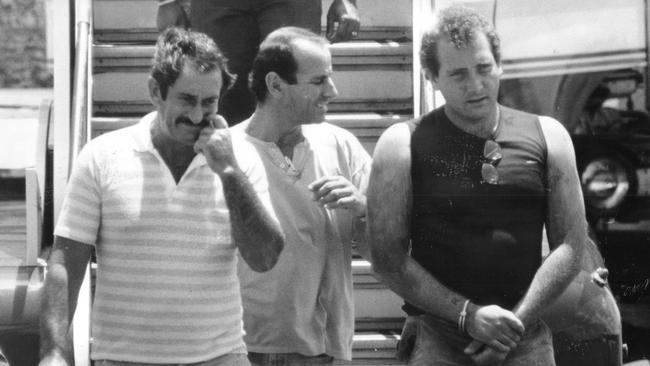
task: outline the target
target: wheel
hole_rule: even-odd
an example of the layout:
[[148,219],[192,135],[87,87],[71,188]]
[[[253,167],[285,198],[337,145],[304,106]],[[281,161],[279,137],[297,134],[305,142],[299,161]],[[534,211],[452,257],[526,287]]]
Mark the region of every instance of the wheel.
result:
[[620,210],[633,192],[637,184],[635,175],[626,160],[620,157],[618,154],[613,153],[611,154],[598,154],[586,159],[579,173],[587,212],[589,216],[598,218],[609,217],[614,217]]

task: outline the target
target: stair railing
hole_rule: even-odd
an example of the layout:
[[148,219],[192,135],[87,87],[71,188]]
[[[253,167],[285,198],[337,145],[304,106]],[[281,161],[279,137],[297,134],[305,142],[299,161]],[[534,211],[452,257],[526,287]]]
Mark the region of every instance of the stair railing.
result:
[[413,0],[413,73],[414,117],[428,112],[444,104],[444,98],[441,93],[433,88],[430,82],[426,80],[422,71],[419,54],[422,36],[427,29],[433,24],[435,9],[449,6],[454,0]]
[[[69,161],[69,172],[70,172],[79,153],[83,147],[90,139],[91,125],[90,127],[92,104],[91,96],[92,84],[92,0],[76,0],[75,16],[76,33],[75,62],[73,73],[73,81],[71,115],[71,139]],[[80,290],[73,322],[73,337],[75,366],[88,366],[90,362],[90,313],[91,305],[90,266],[87,266]]]
[[431,14],[433,14],[434,4],[435,0],[412,0],[412,7],[413,12],[412,21],[412,26],[413,64],[413,109],[414,117],[417,117],[433,109],[433,98],[430,85],[427,81],[423,74],[419,54],[422,36],[431,22]]
[[90,118],[90,86],[91,80],[90,73],[91,69],[92,35],[91,21],[92,17],[92,6],[90,0],[83,0],[76,2],[77,6],[76,12],[77,16],[76,25],[77,34],[76,39],[75,53],[74,78],[72,94],[72,139],[71,148],[70,169],[74,164],[76,157],[90,137],[90,128],[89,124]]

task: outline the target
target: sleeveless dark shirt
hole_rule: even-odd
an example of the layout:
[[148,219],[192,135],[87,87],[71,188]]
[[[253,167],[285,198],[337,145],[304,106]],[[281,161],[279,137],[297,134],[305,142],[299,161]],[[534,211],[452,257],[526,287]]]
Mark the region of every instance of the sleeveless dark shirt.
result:
[[[413,201],[411,216],[411,256],[443,284],[479,304],[495,304],[510,309],[524,296],[541,262],[542,229],[546,214],[546,144],[537,116],[507,108],[501,107],[501,120],[494,137],[501,147],[503,157],[498,165],[499,185],[481,183],[481,172],[483,149],[486,140],[467,133],[458,128],[446,117],[442,107],[424,116],[411,135],[411,142]],[[407,303],[404,309],[410,315],[421,314],[420,310]]]

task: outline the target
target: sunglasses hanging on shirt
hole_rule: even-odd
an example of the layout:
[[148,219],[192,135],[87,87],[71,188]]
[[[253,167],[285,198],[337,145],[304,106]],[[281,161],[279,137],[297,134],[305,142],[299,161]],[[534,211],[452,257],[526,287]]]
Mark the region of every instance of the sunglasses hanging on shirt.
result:
[[482,178],[481,183],[486,183],[492,185],[497,185],[499,182],[499,176],[498,172],[497,167],[502,158],[502,154],[500,145],[496,141],[492,140],[486,140],[483,151],[481,171],[481,176]]

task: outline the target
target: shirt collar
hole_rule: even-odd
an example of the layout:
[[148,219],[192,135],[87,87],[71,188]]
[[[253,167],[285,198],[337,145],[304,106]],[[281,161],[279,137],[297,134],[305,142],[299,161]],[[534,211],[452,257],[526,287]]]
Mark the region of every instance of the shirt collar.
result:
[[[158,113],[154,111],[149,113],[143,117],[141,119],[137,124],[133,126],[132,133],[134,144],[134,150],[137,152],[150,152],[158,156],[159,154],[153,145],[151,134],[151,130],[152,124],[156,122],[158,115]],[[188,169],[207,164],[207,162],[203,154],[197,154],[194,158]]]
[[156,121],[157,117],[157,112],[150,112],[150,113],[141,118],[141,120],[137,124],[133,126],[132,133],[134,144],[134,150],[138,152],[145,152],[155,150],[151,137],[151,128],[152,124]]

